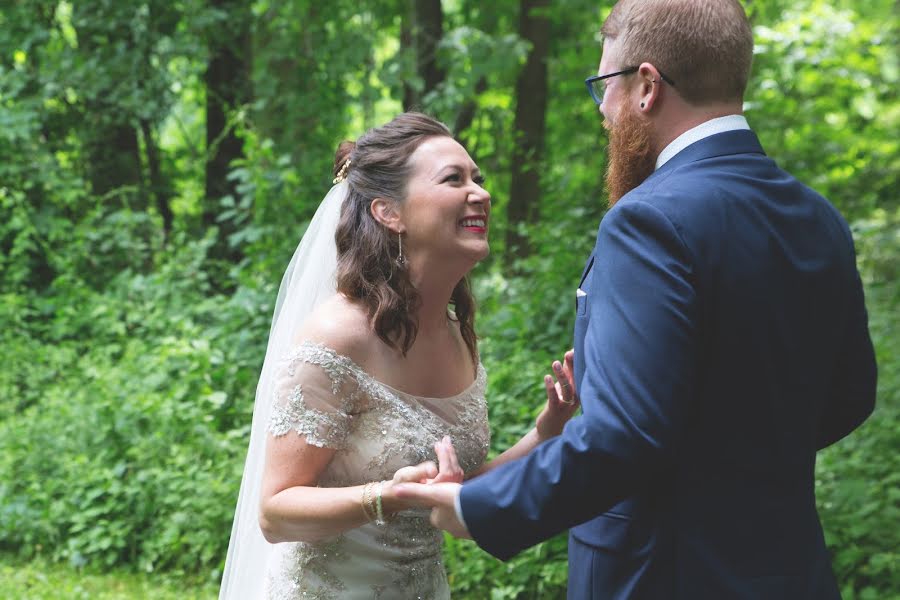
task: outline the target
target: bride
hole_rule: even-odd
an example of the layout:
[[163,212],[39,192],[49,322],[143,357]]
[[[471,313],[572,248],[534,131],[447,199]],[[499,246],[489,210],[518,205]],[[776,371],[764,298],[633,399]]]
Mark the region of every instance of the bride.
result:
[[474,328],[474,304],[465,275],[488,254],[488,232],[491,205],[479,169],[443,124],[423,114],[407,113],[339,147],[335,161],[335,182],[309,226],[282,281],[254,409],[251,439],[220,594],[220,599],[449,598],[449,589],[441,558],[442,534],[430,525],[427,512],[412,507],[393,493],[393,484],[408,481],[459,481],[527,453],[543,440],[558,434],[578,406],[571,384],[571,355],[553,365],[557,381],[545,376],[548,400],[533,430],[492,462],[483,465],[489,446],[484,370],[479,361]]

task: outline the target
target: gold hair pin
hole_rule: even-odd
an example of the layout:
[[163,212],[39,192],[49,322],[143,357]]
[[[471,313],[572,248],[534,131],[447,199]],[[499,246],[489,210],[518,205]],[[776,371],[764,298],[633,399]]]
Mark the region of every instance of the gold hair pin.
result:
[[345,179],[346,174],[349,169],[351,163],[351,159],[349,157],[342,166],[336,176],[333,180],[333,184],[337,184],[341,182]]

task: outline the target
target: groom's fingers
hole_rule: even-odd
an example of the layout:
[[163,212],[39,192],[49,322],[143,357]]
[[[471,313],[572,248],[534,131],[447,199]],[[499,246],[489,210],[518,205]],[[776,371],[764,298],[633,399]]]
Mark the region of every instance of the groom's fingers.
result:
[[403,483],[394,487],[394,491],[398,497],[408,501],[419,507],[433,507],[439,505],[438,501],[434,496],[434,489],[438,484]]
[[471,535],[456,515],[455,502],[462,486],[457,483],[437,483],[433,484],[399,484],[394,487],[397,496],[414,505],[425,508],[432,507],[430,521],[436,528],[445,530],[459,538],[471,538]]
[[421,507],[453,507],[456,494],[461,484],[453,483],[437,483],[428,485],[415,483],[400,483],[393,488],[398,497],[409,501]]

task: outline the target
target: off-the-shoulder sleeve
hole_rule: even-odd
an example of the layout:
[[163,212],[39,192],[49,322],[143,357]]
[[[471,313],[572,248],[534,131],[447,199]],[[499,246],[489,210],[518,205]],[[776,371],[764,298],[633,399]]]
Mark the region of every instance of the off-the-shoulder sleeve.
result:
[[354,423],[354,416],[360,412],[361,395],[355,367],[348,359],[322,346],[304,343],[293,350],[278,366],[275,377],[273,409],[268,426],[269,433],[277,437],[293,432],[306,438],[307,442],[312,445],[337,449],[344,448]]

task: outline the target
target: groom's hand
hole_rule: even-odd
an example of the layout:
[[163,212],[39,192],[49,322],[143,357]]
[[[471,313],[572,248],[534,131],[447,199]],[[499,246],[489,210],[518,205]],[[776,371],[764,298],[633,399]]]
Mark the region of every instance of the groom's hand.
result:
[[440,483],[426,484],[405,483],[396,485],[395,492],[398,497],[424,508],[432,507],[430,522],[437,528],[449,532],[453,537],[471,539],[471,536],[463,523],[457,517],[455,505],[461,487],[460,483]]

